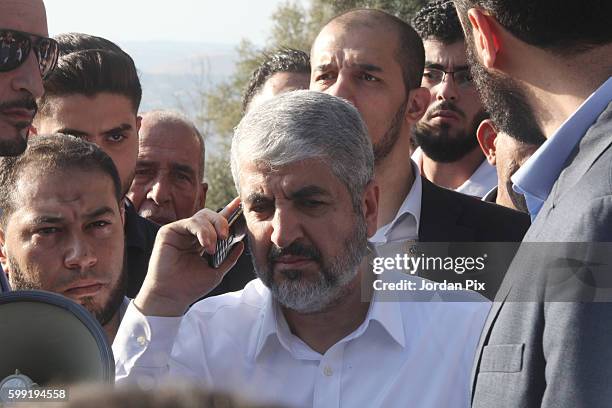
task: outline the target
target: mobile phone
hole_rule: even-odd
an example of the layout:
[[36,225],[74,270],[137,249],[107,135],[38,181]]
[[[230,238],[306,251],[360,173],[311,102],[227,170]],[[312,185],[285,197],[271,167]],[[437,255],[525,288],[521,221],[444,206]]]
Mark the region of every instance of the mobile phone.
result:
[[210,266],[214,268],[217,268],[224,262],[232,248],[239,242],[243,240],[246,235],[246,222],[244,218],[242,206],[241,206],[231,214],[228,218],[229,233],[227,239],[217,240],[216,245],[215,253],[213,254],[204,253],[203,256],[207,259]]

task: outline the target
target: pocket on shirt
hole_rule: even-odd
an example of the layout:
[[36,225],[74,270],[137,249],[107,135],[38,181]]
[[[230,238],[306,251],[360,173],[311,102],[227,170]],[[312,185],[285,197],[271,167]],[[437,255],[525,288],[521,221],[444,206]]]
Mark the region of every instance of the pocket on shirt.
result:
[[493,372],[514,373],[522,371],[523,354],[525,345],[522,343],[520,344],[486,345],[483,349],[479,371],[482,372]]

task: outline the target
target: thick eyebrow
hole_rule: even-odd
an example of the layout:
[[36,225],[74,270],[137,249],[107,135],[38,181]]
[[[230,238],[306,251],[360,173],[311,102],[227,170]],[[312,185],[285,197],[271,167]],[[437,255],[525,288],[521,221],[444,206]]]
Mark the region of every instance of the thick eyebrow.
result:
[[[426,61],[425,66],[425,68],[428,68],[440,70],[445,70],[446,68],[444,65],[437,63],[430,62]],[[454,67],[454,71],[459,71],[468,70],[470,66],[466,65],[459,65],[461,66],[456,66]]]
[[120,126],[101,132],[105,135],[109,135],[114,134],[120,132],[127,131],[132,129],[132,126],[129,124],[121,124]]
[[32,225],[47,224],[56,224],[62,222],[64,219],[64,217],[58,216],[42,215],[44,216],[38,216],[31,219],[29,223]]
[[[381,67],[373,64],[365,63],[357,63],[351,65],[365,71],[376,72],[382,72],[383,70]],[[329,63],[325,64],[322,64],[316,67],[317,72],[318,71],[325,71],[333,67],[335,67],[336,63]]]
[[112,208],[107,206],[103,206],[103,207],[98,208],[90,212],[85,214],[85,218],[90,219],[96,218],[105,215],[113,215],[116,213],[115,212]]
[[292,200],[310,198],[314,196],[330,196],[328,191],[318,186],[314,185],[309,185],[291,193],[289,198]]
[[250,204],[265,202],[270,202],[273,200],[268,197],[267,197],[263,194],[258,192],[254,192],[249,194],[244,201],[245,203]]
[[60,133],[68,135],[71,135],[78,138],[86,138],[88,135],[88,133],[80,130],[68,128],[64,128],[57,130],[56,133]]
[[195,175],[195,171],[191,166],[178,163],[171,163],[171,170],[186,173],[190,175]]
[[139,167],[153,168],[157,167],[157,163],[152,161],[147,160],[137,159],[136,166]]
[[[33,218],[30,222],[31,225],[48,224],[57,224],[62,222],[66,219],[62,216],[46,215],[41,215]],[[99,208],[95,209],[90,212],[85,214],[83,218],[90,219],[96,218],[106,214],[112,215],[116,213],[112,208],[107,206],[104,206]]]

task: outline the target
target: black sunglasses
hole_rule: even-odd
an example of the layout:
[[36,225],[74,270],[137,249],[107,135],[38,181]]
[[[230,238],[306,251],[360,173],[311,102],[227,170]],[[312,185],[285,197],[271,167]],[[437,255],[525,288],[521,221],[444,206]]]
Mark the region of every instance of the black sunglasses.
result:
[[7,72],[16,69],[26,61],[32,49],[33,49],[38,60],[41,77],[45,79],[55,67],[57,62],[59,51],[59,44],[53,39],[11,29],[4,29],[0,28],[0,72]]

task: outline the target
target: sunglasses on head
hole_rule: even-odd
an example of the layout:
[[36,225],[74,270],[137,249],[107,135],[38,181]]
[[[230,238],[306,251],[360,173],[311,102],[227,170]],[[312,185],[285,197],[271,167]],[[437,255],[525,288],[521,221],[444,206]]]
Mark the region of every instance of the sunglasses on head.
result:
[[0,72],[6,72],[14,70],[23,64],[27,59],[32,49],[38,61],[41,76],[44,80],[55,67],[57,62],[59,51],[58,43],[53,39],[11,29],[4,29],[0,28]]

